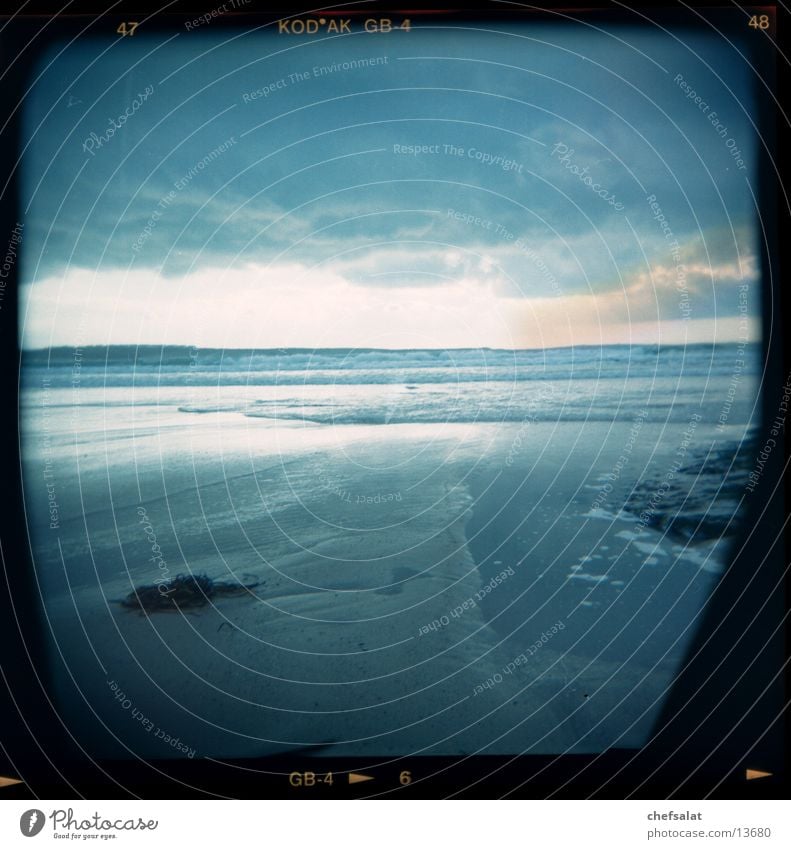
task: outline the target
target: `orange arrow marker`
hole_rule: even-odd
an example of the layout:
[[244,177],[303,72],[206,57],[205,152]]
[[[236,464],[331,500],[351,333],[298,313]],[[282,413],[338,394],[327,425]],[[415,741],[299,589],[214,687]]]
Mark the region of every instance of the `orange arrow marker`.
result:
[[353,773],[349,773],[348,778],[348,783],[353,784],[373,780],[374,777],[368,775]]

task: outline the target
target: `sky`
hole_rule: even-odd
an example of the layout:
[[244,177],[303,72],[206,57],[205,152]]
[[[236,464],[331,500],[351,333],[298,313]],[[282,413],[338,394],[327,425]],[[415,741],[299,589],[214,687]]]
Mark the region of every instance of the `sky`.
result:
[[20,323],[24,347],[100,344],[179,344],[222,347],[534,348],[584,344],[756,340],[760,313],[758,224],[753,197],[757,149],[750,69],[735,47],[711,35],[563,24],[433,27],[377,36],[358,31],[334,37],[278,36],[272,29],[246,33],[207,26],[166,36],[83,40],[51,49],[26,100],[22,190],[24,225]]

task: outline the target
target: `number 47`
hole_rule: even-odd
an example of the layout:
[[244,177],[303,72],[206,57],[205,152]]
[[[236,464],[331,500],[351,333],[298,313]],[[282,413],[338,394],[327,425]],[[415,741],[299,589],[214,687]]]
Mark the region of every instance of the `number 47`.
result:
[[116,31],[122,36],[133,36],[138,26],[139,22],[133,22],[122,22],[118,27]]

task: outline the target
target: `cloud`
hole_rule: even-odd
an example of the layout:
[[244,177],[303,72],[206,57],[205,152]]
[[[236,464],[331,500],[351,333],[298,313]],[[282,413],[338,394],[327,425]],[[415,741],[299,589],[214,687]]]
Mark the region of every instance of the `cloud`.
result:
[[569,297],[514,300],[508,313],[511,333],[519,348],[559,347],[573,345],[630,344],[690,344],[698,342],[713,342],[760,341],[760,320],[752,315],[745,318],[732,316],[712,317],[692,317],[685,319],[677,312],[666,317],[660,316],[656,303],[652,304],[642,291],[636,292],[578,295]]
[[251,263],[236,269],[201,269],[177,280],[146,271],[96,273],[87,269],[73,269],[61,278],[53,277],[23,289],[22,335],[24,347],[96,343],[101,344],[196,344],[215,347],[439,347],[514,347],[505,311],[510,306],[477,280],[464,278],[441,282],[431,287],[359,287],[334,271],[292,263],[269,265]]
[[[136,41],[120,54],[87,43],[54,58],[26,103],[27,148],[22,202],[31,203],[21,265],[27,284],[26,341],[72,340],[85,333],[95,341],[194,341],[197,333],[219,345],[355,344],[381,337],[410,344],[518,346],[581,336],[612,341],[684,320],[682,328],[718,332],[711,320],[740,317],[739,284],[750,283],[749,315],[760,312],[756,212],[747,181],[711,124],[668,78],[666,67],[694,80],[751,161],[749,70],[720,53],[715,39],[694,33],[681,44],[670,34],[541,26],[541,37],[506,23],[502,32],[425,33],[427,54],[416,57],[409,39],[388,46],[388,64],[360,73],[315,77],[248,104],[241,94],[261,87],[261,72],[287,79],[303,54],[318,66],[337,60],[337,43],[321,39],[283,52],[266,34],[240,41],[206,33],[199,50],[210,49],[212,62],[196,62],[192,40],[139,63],[149,49]],[[79,139],[123,107],[140,83],[168,78],[128,127],[86,164]],[[624,204],[618,211],[551,153],[558,141],[573,151],[573,163]],[[98,63],[81,83],[82,117],[56,103],[91,58]],[[676,258],[646,199],[654,193],[680,249]],[[517,171],[493,166],[468,155],[474,149],[515,161]],[[349,57],[370,55],[367,39],[351,39]],[[700,55],[707,55],[720,75],[701,77]],[[396,154],[395,144],[412,146],[413,154]],[[459,61],[468,37],[476,48]],[[185,188],[173,190],[185,174],[193,174]]]
[[[294,262],[269,264],[248,263],[234,267],[202,268],[174,279],[148,270],[98,272],[76,268],[22,289],[22,335],[25,348],[83,344],[194,344],[210,347],[357,347],[426,348],[482,347],[513,348],[639,341],[707,341],[717,336],[722,342],[743,337],[746,326],[721,304],[714,320],[709,300],[700,301],[690,293],[690,308],[685,317],[679,310],[681,299],[673,284],[672,269],[663,268],[656,273],[662,284],[636,278],[623,288],[606,291],[551,295],[545,285],[540,295],[508,295],[487,256],[478,257],[476,266],[463,254],[444,255],[445,274],[406,275],[403,269],[393,269],[397,282],[353,279],[331,265],[309,266]],[[757,339],[758,322],[750,317],[749,332]]]

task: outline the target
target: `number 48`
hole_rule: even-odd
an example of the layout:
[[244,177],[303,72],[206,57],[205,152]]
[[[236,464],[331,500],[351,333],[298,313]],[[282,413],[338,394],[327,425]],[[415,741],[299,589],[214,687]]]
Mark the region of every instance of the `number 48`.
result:
[[748,24],[751,28],[764,30],[768,29],[770,24],[768,15],[764,14],[759,16],[754,15],[750,17]]

